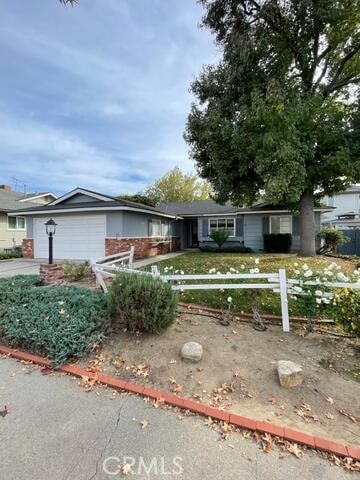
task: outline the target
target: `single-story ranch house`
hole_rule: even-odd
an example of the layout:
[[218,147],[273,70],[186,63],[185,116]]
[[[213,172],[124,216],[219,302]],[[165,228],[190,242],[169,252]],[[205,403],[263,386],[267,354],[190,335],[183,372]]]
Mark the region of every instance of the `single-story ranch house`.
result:
[[[26,258],[48,258],[48,239],[44,225],[51,217],[57,224],[54,240],[54,259],[86,259],[97,258],[127,250],[134,244],[136,258],[187,248],[195,247],[212,241],[209,235],[211,231],[226,228],[230,234],[227,242],[238,245],[242,244],[256,251],[263,251],[263,234],[268,233],[291,233],[293,238],[293,249],[297,249],[299,245],[299,218],[288,210],[269,206],[262,201],[249,208],[234,207],[232,204],[220,205],[211,200],[186,202],[173,202],[160,205],[156,208],[124,200],[119,200],[113,197],[81,188],[77,188],[45,205],[10,212],[8,216],[21,216],[26,218],[26,237],[23,241],[23,253]],[[320,219],[323,208],[317,208],[315,214],[316,228],[320,228]]]

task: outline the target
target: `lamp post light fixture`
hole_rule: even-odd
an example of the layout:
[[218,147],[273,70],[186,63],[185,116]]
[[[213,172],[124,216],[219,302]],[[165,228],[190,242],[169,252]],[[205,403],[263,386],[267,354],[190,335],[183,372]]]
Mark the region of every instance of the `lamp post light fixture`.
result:
[[46,232],[49,238],[49,264],[53,264],[53,237],[55,234],[57,225],[53,219],[49,219],[45,224],[46,228]]

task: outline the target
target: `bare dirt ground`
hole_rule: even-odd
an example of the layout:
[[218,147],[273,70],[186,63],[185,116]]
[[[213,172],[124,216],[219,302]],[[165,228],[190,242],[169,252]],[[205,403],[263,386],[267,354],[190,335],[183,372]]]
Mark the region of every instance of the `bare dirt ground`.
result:
[[[159,335],[138,335],[121,330],[112,335],[96,358],[101,358],[101,370],[106,373],[164,390],[258,420],[268,421],[339,442],[355,445],[360,445],[360,385],[358,381],[360,341],[315,333],[303,337],[297,332],[283,333],[279,326],[272,325],[264,332],[255,331],[251,325],[234,320],[226,327],[220,325],[216,319],[206,316],[184,313],[179,315],[175,324]],[[276,370],[276,362],[281,359],[291,360],[302,365],[305,375],[304,384],[288,390],[279,386]],[[202,344],[204,351],[202,360],[196,364],[184,362],[180,356],[180,349],[184,342],[193,340]],[[95,355],[89,360],[94,361]]]

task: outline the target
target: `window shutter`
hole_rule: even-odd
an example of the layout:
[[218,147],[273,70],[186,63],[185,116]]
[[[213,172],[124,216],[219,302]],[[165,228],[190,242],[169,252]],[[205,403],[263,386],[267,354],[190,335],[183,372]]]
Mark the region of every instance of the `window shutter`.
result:
[[152,234],[152,220],[148,220],[148,236],[150,236],[151,238]]
[[236,220],[235,235],[237,237],[243,237],[244,233],[244,220],[243,216],[238,216],[240,217],[236,217],[235,222]]
[[294,236],[296,236],[300,235],[300,220],[299,216],[293,216],[292,219],[292,232]]
[[263,232],[263,234],[268,234],[270,231],[270,217],[268,216],[264,216],[262,220]]
[[202,221],[202,236],[204,237],[208,237],[209,233],[208,223],[208,219],[206,218],[205,217]]

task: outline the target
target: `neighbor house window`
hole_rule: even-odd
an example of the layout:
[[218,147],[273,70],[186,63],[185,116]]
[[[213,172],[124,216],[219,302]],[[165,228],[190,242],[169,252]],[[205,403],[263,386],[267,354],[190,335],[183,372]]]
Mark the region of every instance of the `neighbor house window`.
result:
[[271,216],[270,219],[270,233],[273,234],[283,234],[292,233],[292,217],[290,216]]
[[220,230],[226,230],[229,232],[229,236],[234,237],[235,235],[235,218],[214,218],[209,220],[209,234],[210,234],[215,231]]
[[151,220],[149,223],[149,236],[155,237],[159,237],[168,236],[169,234],[169,223],[160,221],[161,220]]
[[23,217],[8,217],[8,229],[13,230],[25,230],[26,226],[25,218]]

